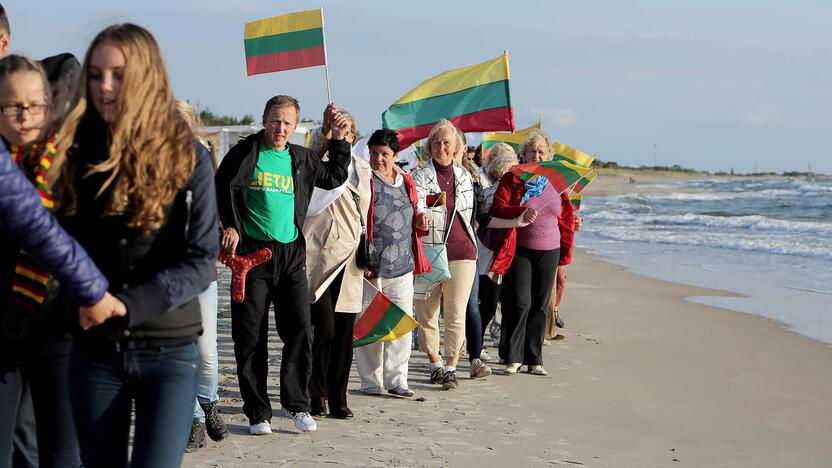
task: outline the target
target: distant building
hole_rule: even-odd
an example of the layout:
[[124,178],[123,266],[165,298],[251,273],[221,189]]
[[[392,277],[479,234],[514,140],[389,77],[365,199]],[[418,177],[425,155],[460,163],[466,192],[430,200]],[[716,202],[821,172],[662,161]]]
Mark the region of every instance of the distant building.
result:
[[[218,161],[221,161],[225,154],[240,140],[263,129],[263,126],[259,124],[253,124],[249,125],[213,126],[200,127],[200,135],[209,145]],[[308,121],[299,123],[293,135],[290,140],[292,143],[305,146],[307,141],[307,134],[320,126],[319,122]]]

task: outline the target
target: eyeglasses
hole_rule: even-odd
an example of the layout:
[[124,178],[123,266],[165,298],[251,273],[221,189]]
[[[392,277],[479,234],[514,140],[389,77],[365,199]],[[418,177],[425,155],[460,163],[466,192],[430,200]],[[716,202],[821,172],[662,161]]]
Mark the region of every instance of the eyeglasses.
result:
[[24,110],[28,111],[30,115],[39,115],[44,113],[49,108],[49,104],[46,103],[25,105],[19,103],[2,106],[0,106],[0,111],[3,115],[10,116],[18,116],[22,114]]

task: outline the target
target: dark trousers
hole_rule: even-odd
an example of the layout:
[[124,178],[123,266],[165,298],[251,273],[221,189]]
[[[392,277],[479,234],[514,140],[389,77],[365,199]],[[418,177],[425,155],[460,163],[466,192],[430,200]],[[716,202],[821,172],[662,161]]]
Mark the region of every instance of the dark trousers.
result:
[[481,340],[484,340],[485,331],[487,326],[495,316],[501,289],[501,285],[494,282],[486,275],[480,275],[478,287],[479,310],[482,323]]
[[69,385],[69,366],[72,343],[72,338],[68,334],[43,346],[32,350],[21,359],[14,359],[7,355],[0,357],[3,361],[0,365],[0,466],[10,466],[12,459],[12,444],[24,383],[28,384],[31,394],[31,403],[37,423],[37,444],[39,465],[45,467],[77,467],[81,465],[78,445],[69,396],[67,392]]
[[467,349],[469,360],[478,359],[482,351],[484,334],[483,333],[483,328],[486,323],[481,316],[481,311],[479,305],[479,289],[480,279],[478,274],[474,275],[473,283],[466,310],[466,321],[465,319]]
[[277,332],[283,344],[280,373],[280,401],[284,409],[293,412],[309,412],[310,408],[308,387],[312,364],[312,337],[308,288],[305,265],[305,250],[298,241],[286,244],[276,242],[262,243],[246,240],[247,250],[253,251],[265,246],[272,250],[273,256],[271,260],[255,267],[248,273],[246,280],[245,298],[242,303],[232,302],[232,331],[238,378],[243,404],[243,410],[252,425],[272,419],[272,409],[267,390],[268,362],[268,312],[270,305],[274,305]]
[[308,389],[312,398],[327,398],[330,412],[347,407],[347,389],[353,356],[352,343],[353,330],[356,314],[350,313],[339,313],[334,310],[337,302],[343,276],[343,272],[336,277],[316,303],[311,305],[311,316],[313,328],[313,359],[312,372]]
[[502,314],[500,349],[500,355],[505,357],[506,363],[520,363],[530,365],[543,365],[542,347],[544,340],[547,310],[556,273],[559,256],[559,249],[545,251],[529,249],[518,246],[510,268],[505,276],[501,294]]
[[[192,422],[197,377],[196,360],[197,352],[195,343],[178,346],[116,351],[113,345],[92,346],[84,343],[76,343],[70,366],[71,380],[70,391],[84,467],[92,468],[145,467],[151,468],[180,467]],[[132,409],[135,402],[135,429],[132,446],[132,460],[127,461]]]

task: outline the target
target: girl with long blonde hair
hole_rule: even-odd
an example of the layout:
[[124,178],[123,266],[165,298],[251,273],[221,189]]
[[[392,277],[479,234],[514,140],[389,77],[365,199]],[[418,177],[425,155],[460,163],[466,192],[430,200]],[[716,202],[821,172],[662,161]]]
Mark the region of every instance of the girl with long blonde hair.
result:
[[135,402],[135,429],[130,466],[180,466],[190,428],[196,388],[196,340],[203,326],[196,296],[209,285],[218,249],[217,216],[210,157],[204,148],[196,143],[194,133],[176,109],[159,45],[148,31],[131,23],[109,26],[95,37],[85,56],[76,106],[61,133],[60,146],[67,153],[58,162],[62,174],[56,184],[64,225],[89,252],[110,282],[111,292],[126,305],[127,315],[90,328],[78,337],[72,354],[70,390],[83,463],[89,467],[127,466],[131,411]]

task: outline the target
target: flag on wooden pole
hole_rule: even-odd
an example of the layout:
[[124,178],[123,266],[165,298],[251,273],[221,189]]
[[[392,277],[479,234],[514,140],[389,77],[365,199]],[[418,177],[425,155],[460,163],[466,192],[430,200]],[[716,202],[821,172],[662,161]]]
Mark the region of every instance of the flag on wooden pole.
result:
[[247,72],[247,76],[315,66],[326,65],[326,56],[323,29],[323,19],[322,10],[317,9],[286,14],[253,22],[245,23],[244,38]]
[[434,124],[442,118],[448,119],[464,132],[496,131],[501,130],[514,131],[514,118],[510,101],[508,56],[506,52],[500,57],[475,65],[448,71],[423,82],[400,98],[382,114],[383,128],[397,130],[401,148],[405,148],[414,142],[427,136]]

